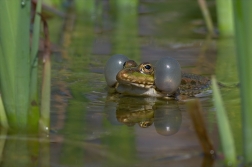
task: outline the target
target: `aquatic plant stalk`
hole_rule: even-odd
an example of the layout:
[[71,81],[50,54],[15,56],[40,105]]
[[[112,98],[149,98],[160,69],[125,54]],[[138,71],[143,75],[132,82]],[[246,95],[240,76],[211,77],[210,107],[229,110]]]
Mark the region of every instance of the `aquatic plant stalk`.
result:
[[5,144],[7,135],[7,130],[5,129],[1,129],[0,132],[1,139],[0,140],[0,162],[2,162],[2,160],[4,149]]
[[228,86],[234,86],[238,84],[239,83],[237,67],[236,53],[235,52],[234,38],[219,38],[217,42],[217,54],[218,54],[215,67],[215,73],[217,81],[223,85]]
[[36,6],[36,10],[34,19],[32,36],[31,43],[31,54],[30,52],[31,60],[31,70],[30,89],[30,107],[28,119],[29,125],[29,129],[38,130],[39,114],[39,107],[38,88],[38,49],[39,45],[40,29],[41,16],[40,16],[42,4],[42,0],[37,0]]
[[8,128],[9,127],[7,118],[3,104],[1,96],[1,93],[0,95],[0,127],[3,126],[1,127]]
[[0,1],[1,10],[0,11],[0,49],[0,84],[1,94],[9,125],[14,128],[23,129],[27,127],[27,117],[29,105],[29,93],[30,71],[30,50],[29,46],[30,42],[29,36],[30,22],[30,3],[27,1],[7,1],[3,0],[5,1]]
[[41,130],[47,133],[49,132],[50,120],[50,102],[51,84],[51,64],[50,55],[51,53],[49,35],[49,31],[48,26],[46,20],[45,20],[42,18],[44,30],[45,37],[44,41],[44,45],[43,66],[42,84],[41,95],[41,106],[40,113],[41,111],[39,124]]
[[214,29],[213,24],[210,13],[209,12],[207,5],[205,0],[198,0],[198,3],[202,12],[204,18],[208,31],[210,34],[214,34]]
[[221,36],[233,36],[234,34],[234,28],[233,11],[232,0],[216,0],[217,15],[218,21],[218,26],[220,33]]
[[234,142],[233,137],[231,130],[226,112],[219,89],[218,88],[217,82],[215,77],[212,77],[212,81],[213,97],[214,105],[216,109],[216,111],[218,126],[221,142],[221,143],[225,158],[225,162],[227,165],[231,165],[235,166],[236,162],[236,154]]
[[[138,14],[137,10],[138,6],[138,0],[124,1],[126,0],[115,0],[113,5],[115,8],[117,13],[116,14],[117,18],[116,23],[116,28],[115,32],[113,36],[113,53],[116,54],[120,53],[130,57],[130,58],[135,60],[138,61],[140,60],[140,56],[139,49],[140,48],[138,38],[138,24],[137,20]],[[128,30],[130,26],[130,31],[128,31]],[[130,42],[127,41],[132,41]]]
[[234,12],[235,28],[236,46],[237,50],[238,70],[240,82],[241,102],[242,113],[243,133],[243,143],[245,163],[248,164],[252,164],[252,122],[251,117],[252,119],[252,113],[251,111],[252,105],[251,101],[252,97],[252,50],[251,46],[252,44],[252,19],[251,21],[252,15],[252,0],[233,0],[233,8]]

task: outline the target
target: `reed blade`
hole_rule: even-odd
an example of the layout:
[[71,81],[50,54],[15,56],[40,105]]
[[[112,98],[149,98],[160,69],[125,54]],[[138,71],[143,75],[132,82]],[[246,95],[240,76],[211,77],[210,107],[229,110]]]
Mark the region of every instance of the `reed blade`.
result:
[[7,118],[4,107],[1,96],[1,93],[0,96],[0,128],[1,126],[7,129],[9,127]]
[[[116,27],[112,39],[114,44],[112,50],[113,48],[113,54],[117,54],[120,53],[128,56],[136,61],[140,61],[140,49],[138,38],[138,14],[137,9],[139,1],[137,0],[126,1],[122,0],[115,0],[117,1],[112,1],[111,3],[113,2],[112,7],[114,7],[116,11],[117,19],[117,21],[115,27]],[[128,27],[132,27],[130,31],[128,31]],[[130,41],[132,42],[127,42]]]
[[220,33],[221,36],[226,36],[224,37],[233,36],[234,34],[234,26],[233,11],[233,7],[232,0],[216,0],[217,15],[218,21],[218,26]]
[[0,141],[0,162],[4,161],[3,160],[3,159],[4,153],[3,155],[6,139],[7,141],[7,130],[5,129],[0,129],[0,138],[1,136]]
[[31,49],[31,54],[30,52],[31,60],[31,68],[30,91],[30,106],[28,118],[28,122],[30,131],[35,131],[35,133],[38,129],[39,115],[39,108],[38,89],[38,49],[39,45],[40,29],[41,16],[40,16],[42,5],[42,0],[37,0],[36,7],[35,15],[34,19],[32,36]]
[[213,95],[213,99],[216,110],[217,120],[220,137],[221,141],[222,149],[224,153],[225,159],[225,163],[230,166],[231,165],[235,166],[237,162],[236,159],[236,153],[235,148],[234,141],[231,129],[225,108],[224,107],[223,101],[221,96],[220,91],[218,88],[217,82],[215,77],[212,77],[212,83]]
[[208,31],[208,33],[213,35],[215,34],[214,29],[213,23],[211,17],[210,13],[208,9],[207,4],[205,0],[198,0],[198,3],[202,12],[204,18]]
[[252,1],[248,0],[233,0],[234,13],[235,23],[235,33],[237,53],[238,67],[238,72],[240,81],[241,103],[242,114],[243,132],[243,146],[245,163],[252,165],[252,122],[251,117],[252,119],[252,113],[251,111],[252,105],[251,101],[252,97],[252,58],[252,47],[251,49],[252,41],[252,19],[251,21],[252,15]]
[[29,37],[30,19],[30,3],[25,1],[7,1],[3,0],[5,1],[0,1],[1,10],[0,11],[0,43],[1,47],[0,56],[0,86],[3,103],[10,126],[14,128],[27,128],[27,116],[29,104],[29,93],[30,71],[30,66],[29,47],[30,41]]
[[49,35],[49,31],[48,26],[46,20],[42,18],[44,31],[44,35],[45,37],[44,42],[44,46],[43,65],[42,86],[41,91],[41,104],[39,125],[41,132],[49,133],[50,123],[50,106],[51,86],[51,62],[50,58],[51,52]]

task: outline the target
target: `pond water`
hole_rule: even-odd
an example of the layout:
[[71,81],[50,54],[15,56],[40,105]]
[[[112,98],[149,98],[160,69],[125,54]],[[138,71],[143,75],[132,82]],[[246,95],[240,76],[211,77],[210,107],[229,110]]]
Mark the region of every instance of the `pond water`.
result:
[[[13,153],[11,159],[33,159],[30,163],[24,160],[24,166],[36,166],[39,161],[40,166],[64,167],[97,166],[210,166],[223,166],[221,155],[216,158],[205,158],[199,141],[194,129],[189,115],[186,111],[185,103],[171,100],[142,97],[121,96],[117,94],[110,95],[107,93],[103,70],[106,61],[114,54],[120,53],[139,62],[154,62],[163,57],[168,56],[172,57],[179,61],[183,71],[208,76],[214,74],[220,59],[216,58],[218,45],[217,39],[208,39],[204,24],[197,1],[175,0],[160,1],[142,0],[137,5],[133,3],[119,3],[104,0],[96,2],[93,8],[78,8],[74,11],[69,10],[66,18],[55,16],[49,20],[53,45],[52,65],[53,71],[52,85],[51,130],[49,144],[46,139],[37,140],[25,137],[14,143],[29,142],[23,145],[30,145],[37,142],[41,143],[39,154],[16,158],[20,154]],[[237,88],[223,88],[222,91],[231,121],[238,122],[232,125],[236,140],[240,142],[239,101],[238,96],[239,92]],[[212,102],[212,96],[200,99],[206,126],[210,137],[218,153],[220,149],[218,131],[215,116],[215,109]],[[214,3],[210,0],[209,5],[214,14]],[[229,50],[231,45],[223,46],[224,50]],[[241,153],[241,146],[237,143],[237,150]],[[8,161],[4,155],[3,162]],[[10,136],[10,140],[15,140]],[[5,166],[6,162],[1,164]]]

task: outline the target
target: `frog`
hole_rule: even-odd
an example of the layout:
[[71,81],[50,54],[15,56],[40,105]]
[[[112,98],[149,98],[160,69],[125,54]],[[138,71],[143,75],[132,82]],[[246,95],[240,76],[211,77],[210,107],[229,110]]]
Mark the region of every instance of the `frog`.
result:
[[[193,97],[202,97],[209,96],[212,92],[210,88],[211,82],[209,78],[204,76],[183,72],[181,70],[179,63],[174,58],[166,57],[161,59],[154,65],[148,62],[143,62],[138,65],[134,60],[129,60],[125,58],[122,67],[122,69],[118,68],[116,72],[114,72],[114,82],[110,86],[118,93],[123,95],[142,96],[158,97],[159,98],[174,99],[181,100]],[[112,59],[118,59],[116,56]],[[111,73],[105,73],[105,76]]]
[[138,96],[149,96],[158,97],[175,98],[196,97],[201,95],[201,93],[209,90],[211,85],[210,80],[206,77],[194,74],[186,73],[181,71],[181,81],[179,86],[174,92],[168,93],[159,89],[155,84],[155,80],[154,73],[155,69],[153,65],[147,62],[141,63],[136,66],[134,62],[132,67],[127,61],[126,62],[123,69],[119,71],[116,77],[118,84],[116,88],[119,93]]

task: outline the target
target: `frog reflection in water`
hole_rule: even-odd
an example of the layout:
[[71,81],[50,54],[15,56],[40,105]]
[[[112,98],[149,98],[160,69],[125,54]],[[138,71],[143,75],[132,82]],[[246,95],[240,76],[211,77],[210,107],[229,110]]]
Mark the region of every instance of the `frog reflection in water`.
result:
[[113,95],[108,95],[105,107],[105,111],[108,115],[108,119],[112,124],[117,125],[122,124],[126,125],[130,127],[137,125],[143,128],[147,128],[151,126],[155,128],[156,132],[161,135],[170,136],[176,134],[179,130],[181,125],[182,119],[182,115],[177,102],[173,100],[168,103],[166,101],[160,100],[154,97],[146,97],[140,98],[132,96],[122,96],[118,99],[118,93]]
[[155,67],[149,63],[142,63],[138,65],[134,60],[128,60],[128,58],[122,55],[115,55],[110,58],[107,63],[105,67],[105,78],[107,83],[109,87],[114,89],[115,91],[124,95],[143,96],[160,97],[168,99],[176,99],[180,100],[189,97],[200,97],[208,95],[211,93],[210,86],[210,81],[207,77],[182,72],[179,63],[175,59],[168,57],[162,58],[156,63]]
[[142,128],[147,128],[152,125],[154,124],[155,129],[158,134],[166,136],[170,136],[176,134],[179,130],[181,125],[182,119],[181,111],[178,109],[174,109],[174,105],[163,104],[155,106],[151,106],[154,108],[152,109],[148,108],[148,109],[139,110],[135,111],[123,110],[117,109],[116,114],[118,121],[129,126],[134,126],[136,122]]
[[125,62],[124,67],[121,71],[119,71],[116,77],[118,84],[116,88],[119,93],[121,93],[131,95],[142,95],[158,97],[166,97],[171,98],[176,97],[177,99],[179,94],[181,98],[181,96],[194,97],[201,96],[201,93],[209,89],[210,84],[210,80],[208,78],[201,76],[193,74],[183,73],[182,71],[181,82],[177,90],[174,90],[174,93],[168,94],[157,88],[155,84],[154,75],[154,68],[152,64],[148,63],[141,63],[141,64],[137,66],[136,63],[132,63],[133,60],[128,60],[130,61]]

